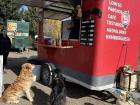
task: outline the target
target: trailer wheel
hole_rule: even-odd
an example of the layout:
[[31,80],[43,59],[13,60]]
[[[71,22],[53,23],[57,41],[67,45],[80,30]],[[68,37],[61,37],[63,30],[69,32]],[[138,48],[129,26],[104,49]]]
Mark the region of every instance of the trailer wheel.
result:
[[49,63],[44,63],[41,68],[41,79],[42,81],[45,86],[50,86],[52,82],[54,76],[54,72],[55,66],[53,64]]

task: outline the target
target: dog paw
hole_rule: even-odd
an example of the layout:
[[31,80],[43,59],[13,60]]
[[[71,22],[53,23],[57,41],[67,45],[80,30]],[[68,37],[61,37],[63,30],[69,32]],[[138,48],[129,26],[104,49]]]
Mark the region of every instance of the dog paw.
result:
[[8,100],[4,103],[11,104],[18,104],[19,102],[19,100]]
[[19,100],[16,100],[15,103],[18,104],[19,102]]
[[32,102],[35,100],[31,99],[28,101]]

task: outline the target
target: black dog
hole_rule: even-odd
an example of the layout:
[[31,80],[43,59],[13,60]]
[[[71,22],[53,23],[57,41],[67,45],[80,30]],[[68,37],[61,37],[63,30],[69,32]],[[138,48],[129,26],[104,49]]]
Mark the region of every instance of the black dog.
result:
[[50,105],[66,105],[66,90],[64,82],[64,77],[63,79],[62,75],[58,74],[56,78],[55,76],[52,83],[52,91],[50,95],[49,104]]

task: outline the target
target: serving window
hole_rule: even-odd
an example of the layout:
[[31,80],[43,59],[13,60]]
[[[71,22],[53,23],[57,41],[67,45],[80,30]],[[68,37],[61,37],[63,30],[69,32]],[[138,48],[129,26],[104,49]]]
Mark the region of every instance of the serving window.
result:
[[[55,46],[75,46],[80,45],[80,41],[81,23],[81,18],[82,14],[81,7],[79,4],[81,4],[80,0],[78,2],[74,2],[73,0],[71,2],[71,6],[68,4],[62,5],[60,2],[57,8],[57,10],[49,10],[49,6],[47,9],[44,9],[43,29],[43,36],[45,40],[45,44]],[[54,7],[55,4],[51,4],[53,5],[49,5],[50,7]],[[64,8],[66,9],[62,9],[62,7]],[[61,7],[59,6],[60,4],[61,6]],[[80,9],[80,13],[79,11]]]

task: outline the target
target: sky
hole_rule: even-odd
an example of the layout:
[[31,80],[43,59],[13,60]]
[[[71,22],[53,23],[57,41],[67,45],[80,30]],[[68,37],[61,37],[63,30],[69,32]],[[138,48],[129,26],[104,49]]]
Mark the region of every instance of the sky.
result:
[[20,9],[21,12],[21,10],[28,11],[28,7],[24,5],[22,5]]

